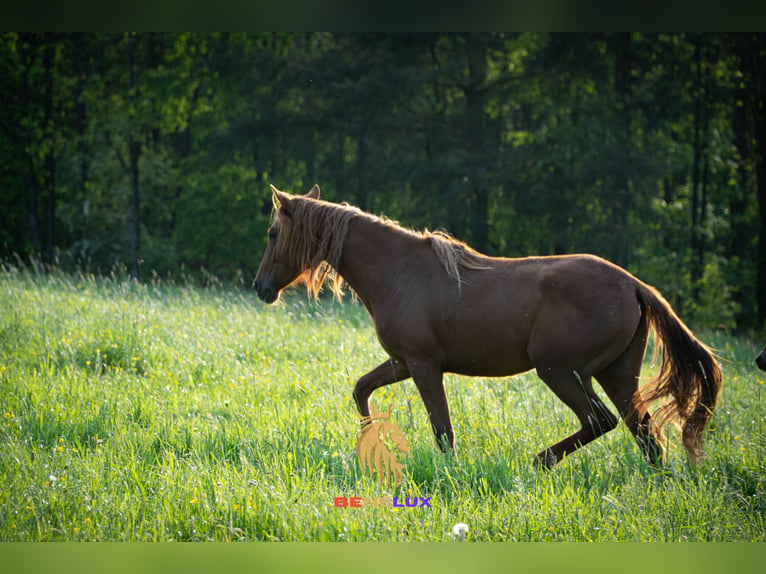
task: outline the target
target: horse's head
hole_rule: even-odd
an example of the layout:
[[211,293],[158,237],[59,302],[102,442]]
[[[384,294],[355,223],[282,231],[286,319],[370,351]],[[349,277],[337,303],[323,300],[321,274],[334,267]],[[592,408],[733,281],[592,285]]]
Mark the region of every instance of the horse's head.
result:
[[761,352],[758,355],[755,360],[757,365],[761,370],[766,371],[766,345]]
[[409,451],[410,445],[403,433],[395,424],[388,422],[390,423],[385,423],[384,432],[385,436],[386,436],[393,441],[396,447],[401,454],[405,454]]
[[[308,268],[306,261],[300,261],[293,248],[297,239],[291,236],[294,229],[292,217],[293,205],[297,198],[281,192],[271,185],[275,210],[272,224],[268,231],[268,242],[254,281],[253,286],[260,298],[267,303],[272,303],[277,300],[282,290],[296,281]],[[304,197],[312,199],[319,199],[320,188],[316,185]]]

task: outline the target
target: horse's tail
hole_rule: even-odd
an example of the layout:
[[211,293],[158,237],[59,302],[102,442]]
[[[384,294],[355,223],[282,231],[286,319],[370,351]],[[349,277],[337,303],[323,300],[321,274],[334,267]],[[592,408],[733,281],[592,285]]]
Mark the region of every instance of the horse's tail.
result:
[[654,354],[655,359],[661,348],[662,356],[659,373],[640,389],[640,401],[645,408],[657,400],[672,397],[670,401],[660,407],[654,415],[660,428],[669,422],[678,422],[681,426],[683,444],[691,460],[694,461],[702,457],[702,434],[714,411],[722,386],[722,374],[713,352],[696,338],[676,314],[658,291],[642,282],[637,288],[636,294],[644,316],[656,335]]

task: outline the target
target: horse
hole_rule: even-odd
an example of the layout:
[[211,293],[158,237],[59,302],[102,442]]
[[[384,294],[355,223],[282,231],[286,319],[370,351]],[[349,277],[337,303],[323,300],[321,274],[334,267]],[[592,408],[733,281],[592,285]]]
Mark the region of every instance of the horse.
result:
[[759,369],[766,371],[766,346],[764,346],[760,353],[756,356],[755,361]]
[[[661,465],[666,457],[664,426],[672,422],[680,425],[682,442],[691,463],[703,457],[702,434],[714,412],[722,386],[722,372],[712,351],[694,336],[657,290],[616,265],[591,254],[505,258],[487,257],[446,233],[410,230],[385,217],[368,214],[356,207],[321,200],[317,184],[306,195],[292,195],[271,186],[273,209],[267,244],[252,286],[265,303],[274,303],[286,287],[302,282],[315,298],[324,284],[340,299],[347,284],[372,317],[377,339],[390,358],[359,378],[352,392],[360,417],[370,417],[369,398],[376,389],[412,377],[425,406],[439,449],[454,453],[454,434],[443,378],[444,373],[488,377],[505,377],[535,369],[538,376],[576,415],[580,429],[536,454],[535,464],[548,469],[574,451],[615,428],[619,421],[594,391],[591,379],[596,378],[651,465]],[[662,352],[657,375],[639,389],[639,377],[650,331],[655,332],[655,353]],[[649,406],[662,403],[650,413]]]

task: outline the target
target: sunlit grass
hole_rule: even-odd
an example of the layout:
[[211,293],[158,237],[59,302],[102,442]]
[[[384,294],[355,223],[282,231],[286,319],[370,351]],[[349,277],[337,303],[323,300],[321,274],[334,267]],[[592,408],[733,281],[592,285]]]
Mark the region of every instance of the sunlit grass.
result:
[[[275,307],[264,306],[248,292],[156,284],[140,285],[113,279],[34,274],[6,269],[0,281],[0,540],[53,540],[451,540],[451,527],[461,521],[469,526],[468,540],[522,541],[527,540],[764,540],[766,507],[764,472],[764,374],[752,368],[756,342],[719,335],[702,337],[720,351],[726,381],[723,397],[706,439],[709,458],[695,467],[688,464],[678,445],[671,445],[669,462],[661,472],[649,468],[623,425],[545,473],[531,466],[534,453],[575,429],[575,419],[532,373],[501,381],[446,376],[458,446],[457,458],[443,455],[436,449],[423,406],[413,382],[407,381],[376,391],[372,401],[382,409],[392,406],[393,417],[412,445],[405,461],[405,483],[396,489],[382,487],[359,469],[354,448],[358,424],[350,393],[356,378],[385,359],[363,308],[354,302],[310,304],[299,294]],[[335,496],[430,496],[433,508],[334,508]]]

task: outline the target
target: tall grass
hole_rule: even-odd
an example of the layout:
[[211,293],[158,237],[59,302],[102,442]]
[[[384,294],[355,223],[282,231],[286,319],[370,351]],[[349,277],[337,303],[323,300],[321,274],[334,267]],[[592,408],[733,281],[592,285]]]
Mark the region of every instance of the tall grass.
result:
[[[469,525],[468,540],[519,541],[576,540],[726,541],[766,539],[764,373],[754,370],[755,341],[715,334],[705,337],[721,354],[726,386],[706,440],[707,460],[690,466],[678,445],[671,445],[668,464],[660,471],[648,467],[623,425],[546,472],[533,468],[532,455],[575,429],[575,418],[532,373],[501,380],[446,376],[458,446],[457,457],[442,455],[436,450],[424,408],[411,380],[376,391],[371,399],[382,410],[389,406],[412,447],[405,459],[405,482],[397,488],[381,487],[360,469],[354,449],[358,424],[350,394],[356,378],[385,359],[365,311],[355,302],[312,304],[297,296],[271,308],[244,291],[165,284],[138,284],[116,279],[34,273],[6,268],[0,277],[0,541],[149,540],[449,541],[451,527],[459,521]],[[333,501],[337,496],[382,497],[431,497],[432,508],[335,508]]]

